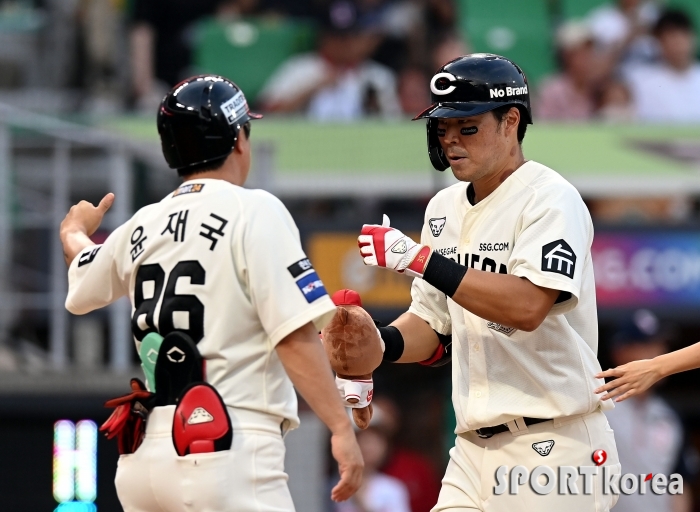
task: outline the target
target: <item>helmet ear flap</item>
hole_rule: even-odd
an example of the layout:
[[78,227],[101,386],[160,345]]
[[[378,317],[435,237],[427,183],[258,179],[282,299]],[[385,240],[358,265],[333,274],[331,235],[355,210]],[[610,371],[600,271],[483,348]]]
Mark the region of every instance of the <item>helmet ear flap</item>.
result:
[[446,170],[450,165],[441,145],[437,133],[438,119],[434,118],[429,118],[426,124],[427,132],[428,152],[431,163],[435,169],[442,172]]

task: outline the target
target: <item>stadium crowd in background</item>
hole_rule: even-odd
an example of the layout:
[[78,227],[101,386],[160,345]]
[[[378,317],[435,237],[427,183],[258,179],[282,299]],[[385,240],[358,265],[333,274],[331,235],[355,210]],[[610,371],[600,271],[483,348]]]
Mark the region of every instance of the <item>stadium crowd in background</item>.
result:
[[[0,0],[0,15],[16,12],[15,4],[35,8],[38,20],[52,18],[51,31],[61,26],[62,34],[48,34],[44,60],[49,68],[61,69],[52,85],[78,91],[78,107],[90,113],[112,114],[127,110],[151,114],[166,90],[183,78],[202,70],[197,61],[201,26],[213,18],[222,24],[252,21],[283,27],[287,22],[307,22],[317,36],[315,46],[289,50],[289,59],[267,73],[268,86],[258,99],[256,90],[250,98],[266,111],[308,115],[311,119],[350,120],[375,116],[384,118],[411,117],[428,101],[430,76],[445,62],[467,52],[484,50],[479,37],[467,32],[470,1],[430,0],[187,0]],[[529,84],[537,100],[535,105],[538,120],[574,121],[597,120],[611,121],[688,122],[697,117],[700,88],[696,39],[699,20],[676,8],[677,2],[658,0],[611,0],[576,18],[566,18],[561,7],[567,0],[547,1],[552,51],[560,71],[545,78],[535,74]],[[0,89],[21,88],[28,61],[7,62],[1,57]],[[48,96],[32,103],[39,110],[60,110],[60,104],[52,106]],[[281,83],[292,84],[292,94],[280,99]],[[543,55],[542,61],[549,61],[552,55]]]
[[700,118],[700,65],[695,58],[696,38],[692,20],[683,10],[671,9],[659,12],[653,4],[626,0],[620,0],[619,6],[609,5],[596,9],[587,20],[574,20],[563,23],[556,32],[556,46],[561,72],[544,79],[539,88],[536,106],[538,117],[545,120],[568,121],[586,121],[598,118],[606,121],[691,122]]
[[[490,36],[469,33],[471,1],[439,0],[187,0],[0,0],[0,17],[14,19],[19,7],[36,10],[36,26],[46,25],[45,43],[0,57],[0,92],[22,89],[27,76],[55,76],[47,86],[73,91],[77,107],[89,113],[110,114],[126,111],[152,113],[167,89],[188,75],[205,70],[201,62],[201,30],[215,19],[223,26],[222,44],[230,34],[227,24],[252,22],[271,27],[297,23],[308,24],[317,43],[286,50],[287,62],[277,59],[263,73],[269,84],[261,97],[253,90],[250,99],[270,112],[305,114],[314,119],[347,120],[376,116],[386,118],[414,116],[429,94],[429,80],[435,70],[450,59],[470,51],[482,51]],[[554,121],[687,122],[697,119],[700,100],[700,73],[697,60],[698,11],[689,0],[627,0],[591,1],[588,13],[579,8],[575,15],[565,15],[570,0],[552,0],[544,3],[551,40],[542,46],[542,70],[531,75],[537,119]],[[27,95],[26,105],[45,111],[73,110],[66,101],[51,102],[51,95]],[[279,99],[280,79],[297,86],[290,98]],[[512,51],[529,35],[512,33]],[[482,21],[493,24],[501,35],[509,33],[495,18]],[[551,61],[557,63],[559,70],[542,77],[552,69]],[[29,58],[38,50],[46,54],[39,59]],[[17,34],[17,45],[25,44]],[[337,99],[348,105],[334,105]],[[508,56],[509,46],[501,52]]]

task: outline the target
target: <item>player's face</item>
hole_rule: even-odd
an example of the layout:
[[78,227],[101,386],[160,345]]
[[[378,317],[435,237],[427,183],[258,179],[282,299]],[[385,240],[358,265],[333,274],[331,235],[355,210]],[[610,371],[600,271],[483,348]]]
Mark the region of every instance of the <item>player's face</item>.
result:
[[454,175],[458,180],[474,182],[491,175],[500,169],[500,164],[507,155],[509,150],[508,141],[504,134],[502,123],[500,127],[494,115],[489,112],[481,115],[464,118],[453,118],[439,119],[438,128],[438,136],[444,152],[448,159]]

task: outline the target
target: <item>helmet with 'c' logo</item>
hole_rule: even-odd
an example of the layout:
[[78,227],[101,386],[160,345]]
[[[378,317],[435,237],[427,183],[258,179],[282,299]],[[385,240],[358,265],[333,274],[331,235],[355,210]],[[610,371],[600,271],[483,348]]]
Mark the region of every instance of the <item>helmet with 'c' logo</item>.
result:
[[432,164],[438,171],[443,171],[449,167],[449,163],[444,154],[437,135],[437,126],[439,118],[461,118],[479,115],[507,105],[515,106],[520,110],[521,116],[528,124],[532,124],[532,117],[528,83],[524,72],[513,61],[497,55],[478,53],[458,58],[444,65],[432,78],[430,82],[432,105],[419,114],[413,120],[427,118],[428,152]]

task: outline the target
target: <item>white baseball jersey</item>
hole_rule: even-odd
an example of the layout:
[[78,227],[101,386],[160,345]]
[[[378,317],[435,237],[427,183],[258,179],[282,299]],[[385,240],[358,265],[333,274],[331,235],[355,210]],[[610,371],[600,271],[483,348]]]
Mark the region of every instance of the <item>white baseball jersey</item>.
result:
[[217,388],[227,405],[263,412],[290,420],[292,428],[298,424],[296,394],[274,348],[284,337],[311,321],[319,331],[333,316],[335,308],[318,276],[301,248],[298,230],[290,214],[278,199],[265,191],[244,189],[221,180],[197,179],[185,183],[158,203],[146,206],[111,234],[104,244],[87,248],[73,260],[69,270],[69,291],[65,307],[74,314],[84,314],[107,305],[127,293],[132,303],[132,329],[137,346],[147,333],[156,331],[165,336],[174,329],[188,332],[205,360],[206,380]]
[[486,198],[473,206],[468,198],[469,183],[459,183],[439,192],[427,206],[421,242],[439,253],[471,268],[523,277],[539,286],[562,291],[560,298],[541,325],[532,332],[526,332],[485,320],[469,312],[421,279],[414,279],[410,311],[426,321],[438,332],[452,335],[453,402],[457,419],[457,433],[504,423],[519,417],[552,418],[592,412],[602,403],[593,390],[603,382],[592,377],[601,369],[597,360],[598,330],[593,269],[590,250],[593,238],[592,222],[587,208],[575,188],[554,171],[531,160],[520,167]]

